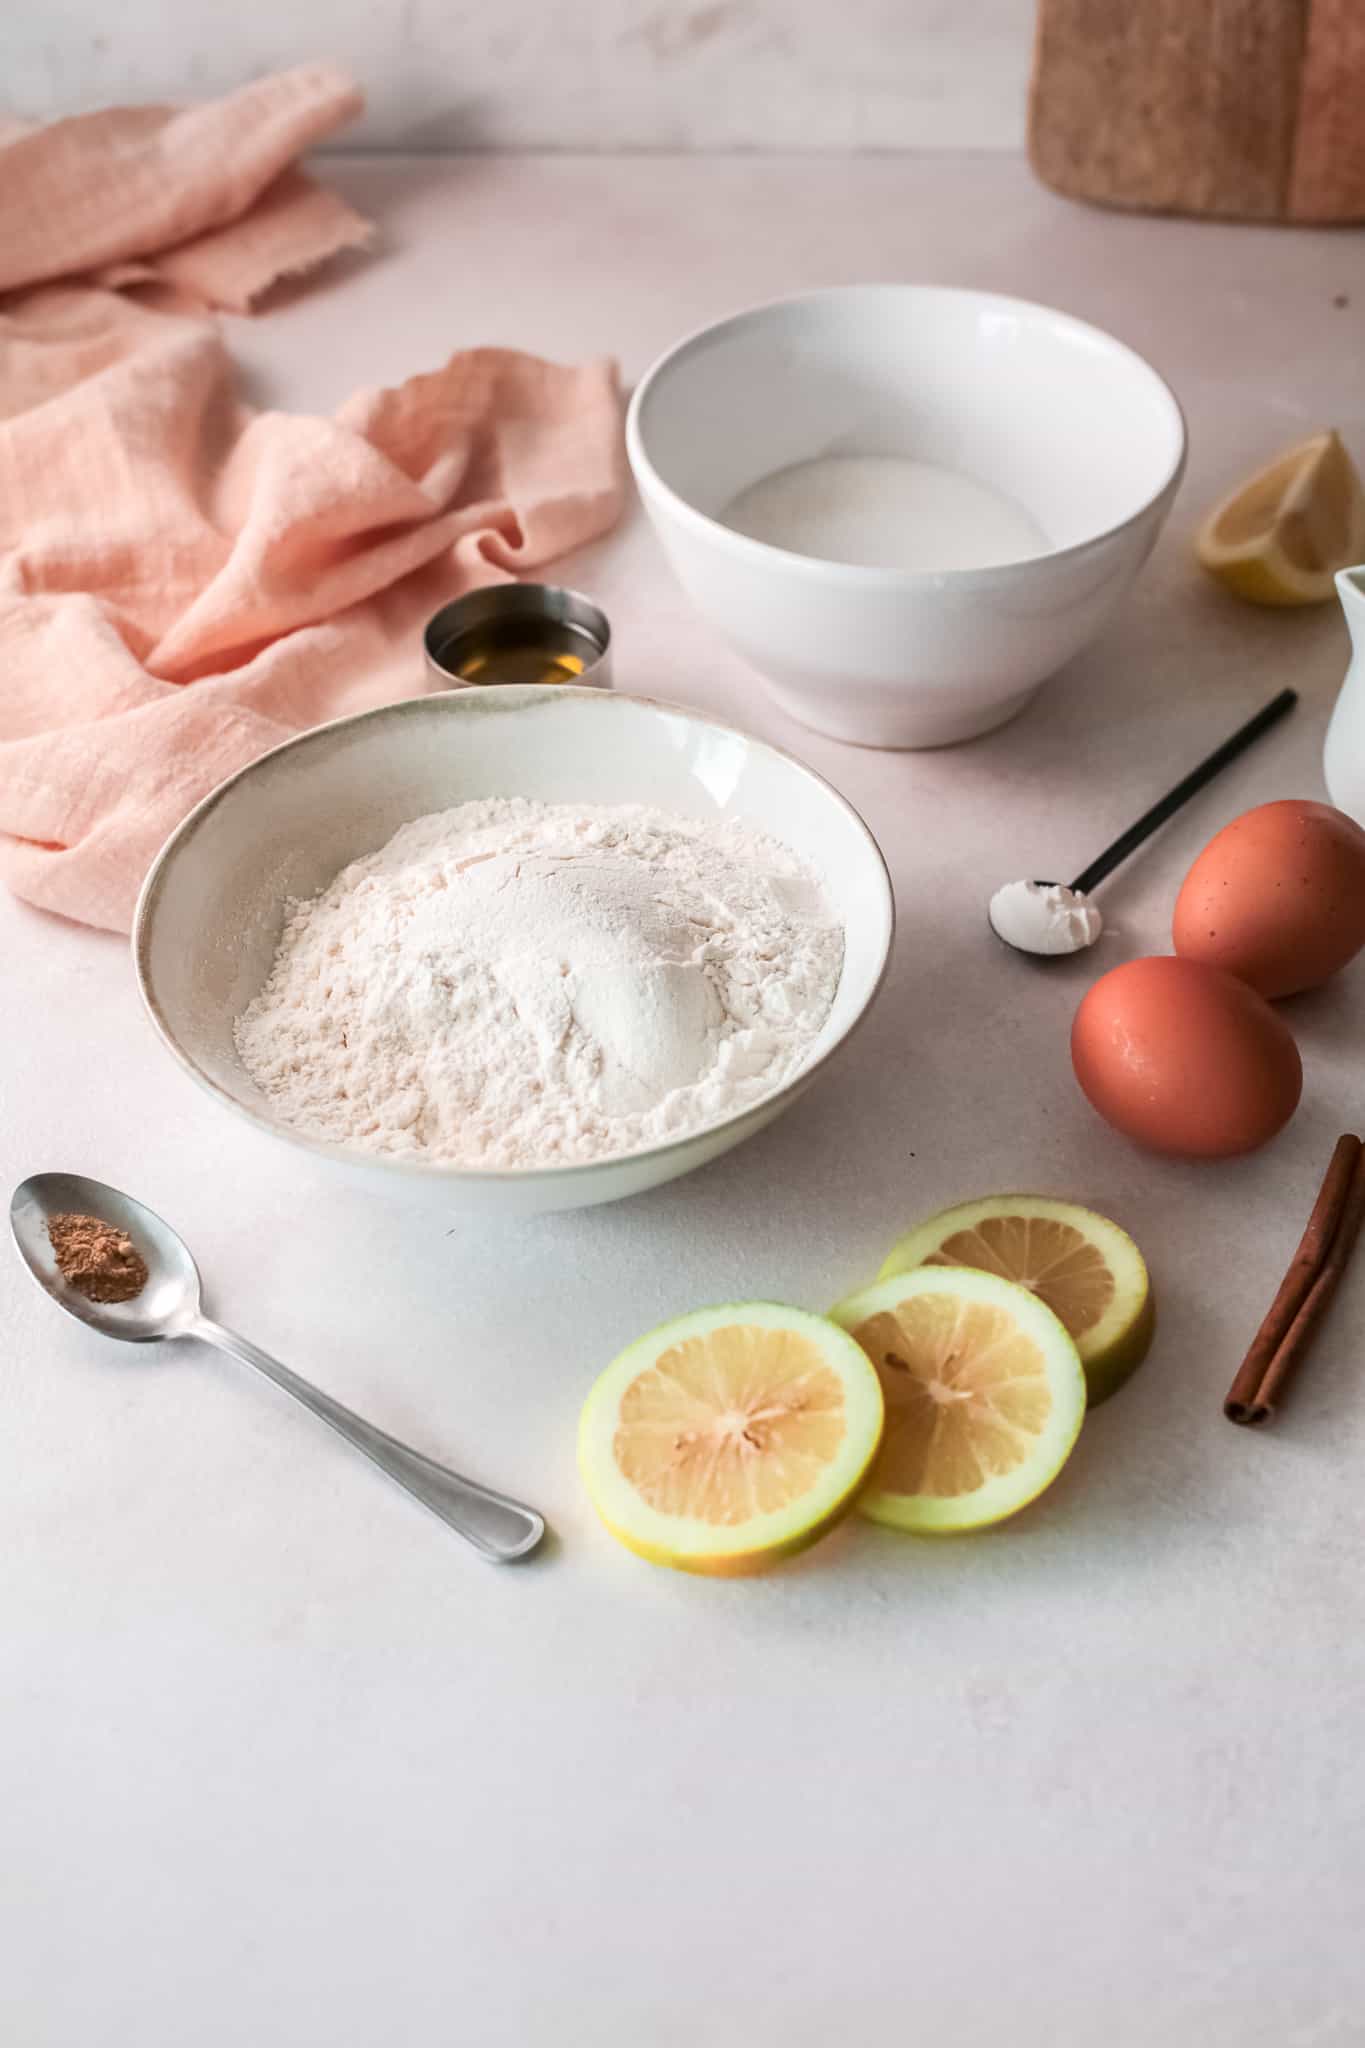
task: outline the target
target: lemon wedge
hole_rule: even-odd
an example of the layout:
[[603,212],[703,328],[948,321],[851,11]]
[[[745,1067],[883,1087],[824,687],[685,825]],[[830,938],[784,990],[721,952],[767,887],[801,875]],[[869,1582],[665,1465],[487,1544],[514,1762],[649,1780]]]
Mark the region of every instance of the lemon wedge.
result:
[[588,1394],[579,1425],[579,1467],[588,1493],[606,1526],[624,1545],[653,1562],[697,1573],[736,1575],[756,1572],[816,1541],[850,1506],[880,1443],[884,1414],[879,1378],[867,1355],[849,1335],[826,1318],[776,1304],[751,1303],[698,1311],[667,1323],[633,1343],[607,1367]]
[[1239,597],[1262,605],[1287,606],[1319,603],[1333,596],[1335,571],[1358,562],[1365,553],[1365,490],[1352,459],[1335,431],[1325,431],[1294,446],[1228,496],[1209,514],[1197,534],[1196,551],[1203,568]]
[[1080,1205],[1042,1196],[1004,1195],[961,1204],[938,1213],[899,1239],[881,1267],[881,1279],[926,1264],[978,1268],[1025,1286],[1055,1313],[1077,1346],[1087,1379],[1089,1406],[1097,1405],[1117,1390],[1147,1355],[1155,1329],[1155,1311],[1147,1266],[1134,1242],[1118,1225]]
[[916,1534],[945,1534],[982,1528],[1019,1512],[1056,1478],[1076,1441],[1086,1410],[1086,1382],[1076,1347],[1056,1316],[1029,1290],[991,1274],[966,1268],[926,1266],[884,1279],[846,1300],[833,1313],[872,1360],[881,1381],[886,1410],[886,1431],[858,1510],[872,1520]]

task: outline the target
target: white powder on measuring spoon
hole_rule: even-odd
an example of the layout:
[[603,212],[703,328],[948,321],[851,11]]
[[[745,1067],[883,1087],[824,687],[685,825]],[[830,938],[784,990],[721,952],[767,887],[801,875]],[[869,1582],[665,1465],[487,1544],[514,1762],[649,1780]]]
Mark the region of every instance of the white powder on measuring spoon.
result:
[[378,852],[347,867],[317,899],[292,906],[269,982],[236,1023],[238,1052],[278,1116],[305,1131],[384,1154],[506,1168],[583,1161],[641,1148],[711,1124],[769,1093],[798,1069],[825,1021],[842,971],[843,933],[814,878],[782,844],[738,824],[687,819],[641,806],[552,806],[497,798],[414,821]]
[[1096,942],[1105,926],[1102,913],[1081,893],[1058,883],[1018,880],[1001,886],[990,899],[988,914],[992,928],[1003,941],[1018,950],[1052,958],[1081,951]]

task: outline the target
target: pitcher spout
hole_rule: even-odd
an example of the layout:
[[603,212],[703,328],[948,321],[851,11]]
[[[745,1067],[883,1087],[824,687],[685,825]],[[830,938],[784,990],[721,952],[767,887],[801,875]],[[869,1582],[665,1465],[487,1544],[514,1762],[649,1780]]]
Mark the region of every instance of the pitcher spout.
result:
[[1338,571],[1335,581],[1351,640],[1352,658],[1329,723],[1324,752],[1324,776],[1333,803],[1365,826],[1365,565]]
[[1365,654],[1365,565],[1341,569],[1334,578],[1353,645]]

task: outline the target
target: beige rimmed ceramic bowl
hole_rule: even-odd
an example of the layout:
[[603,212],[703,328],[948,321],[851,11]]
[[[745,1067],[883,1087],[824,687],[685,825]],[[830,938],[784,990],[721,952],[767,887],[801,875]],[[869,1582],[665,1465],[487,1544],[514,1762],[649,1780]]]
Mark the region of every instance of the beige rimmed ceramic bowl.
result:
[[[881,852],[858,814],[830,785],[793,758],[749,736],[671,705],[591,689],[512,686],[413,699],[314,729],[262,757],[212,792],[171,836],[145,879],[131,940],[140,990],[161,1040],[182,1067],[229,1112],[374,1192],[395,1191],[450,1210],[519,1216],[616,1200],[687,1173],[755,1134],[795,1100],[849,1036],[879,990],[888,960],[894,923],[893,894]],[[816,871],[845,928],[845,966],[830,1014],[802,1069],[773,1095],[692,1136],[605,1161],[532,1170],[490,1170],[379,1158],[344,1145],[307,1137],[281,1122],[243,1067],[233,1040],[234,1021],[267,979],[289,899],[316,894],[349,862],[382,846],[405,821],[470,800],[497,795],[553,802],[640,802],[699,817],[738,818],[781,839]]]

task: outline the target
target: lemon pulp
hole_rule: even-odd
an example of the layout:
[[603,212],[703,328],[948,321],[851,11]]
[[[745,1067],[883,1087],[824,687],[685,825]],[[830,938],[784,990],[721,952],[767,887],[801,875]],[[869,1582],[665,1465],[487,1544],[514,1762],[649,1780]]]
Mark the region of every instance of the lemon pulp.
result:
[[671,1344],[622,1393],[613,1447],[618,1467],[649,1505],[662,1513],[691,1516],[716,1526],[732,1526],[798,1502],[813,1486],[836,1452],[845,1430],[843,1385],[804,1333],[733,1324]]

